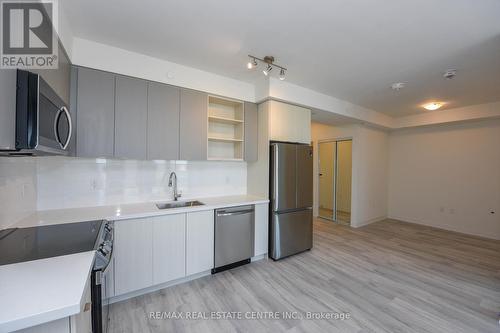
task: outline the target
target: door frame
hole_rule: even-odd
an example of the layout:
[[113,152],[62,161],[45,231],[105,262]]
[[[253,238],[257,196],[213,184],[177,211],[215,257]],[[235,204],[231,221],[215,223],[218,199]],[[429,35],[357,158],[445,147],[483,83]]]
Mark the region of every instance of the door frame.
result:
[[[318,217],[327,220],[332,221],[337,223],[336,211],[337,211],[337,192],[338,160],[338,148],[337,143],[344,141],[351,141],[354,145],[354,140],[352,136],[348,136],[344,137],[340,137],[327,139],[318,140],[317,143],[318,148],[317,151],[317,175],[316,173],[317,181],[317,191]],[[320,193],[319,189],[320,185],[320,171],[319,173],[320,166],[320,162],[319,145],[322,143],[330,143],[335,142],[335,153],[334,160],[335,168],[334,172],[333,189],[333,216],[331,219],[327,217],[321,216],[319,212],[319,205]],[[351,178],[351,211],[352,209],[352,183],[353,183]],[[351,171],[352,173],[353,166],[351,166]]]

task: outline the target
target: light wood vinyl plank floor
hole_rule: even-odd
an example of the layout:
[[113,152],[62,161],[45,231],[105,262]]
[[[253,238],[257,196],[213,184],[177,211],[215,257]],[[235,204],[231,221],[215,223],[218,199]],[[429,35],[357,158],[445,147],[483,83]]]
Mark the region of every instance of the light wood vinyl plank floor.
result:
[[[387,220],[356,229],[316,219],[314,226],[314,246],[312,250],[279,261],[263,260],[238,268],[114,304],[110,308],[110,332],[337,332],[500,332],[497,315],[500,311],[500,242],[392,220]],[[242,311],[350,312],[351,320],[283,320],[215,320],[147,319],[150,311]]]

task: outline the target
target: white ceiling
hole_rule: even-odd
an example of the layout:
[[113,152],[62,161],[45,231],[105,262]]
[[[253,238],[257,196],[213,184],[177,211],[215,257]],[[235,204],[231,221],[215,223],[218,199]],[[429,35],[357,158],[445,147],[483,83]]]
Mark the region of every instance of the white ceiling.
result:
[[340,115],[327,111],[316,109],[312,109],[311,118],[312,121],[328,125],[335,126],[340,126],[359,123],[359,124],[363,123],[362,121]]
[[[105,0],[65,0],[64,7],[75,36],[115,46],[253,83],[261,75],[260,71],[246,71],[247,53],[258,56],[275,55],[278,63],[288,68],[287,81],[393,116],[400,116],[423,112],[419,105],[428,100],[435,99],[447,102],[447,108],[483,103],[500,100],[500,0],[494,0],[356,0],[275,0],[269,1],[201,0],[197,1],[175,0]],[[449,68],[458,69],[458,76],[452,80],[442,79],[442,73]],[[407,87],[399,92],[391,91],[390,84],[400,81],[407,82]]]

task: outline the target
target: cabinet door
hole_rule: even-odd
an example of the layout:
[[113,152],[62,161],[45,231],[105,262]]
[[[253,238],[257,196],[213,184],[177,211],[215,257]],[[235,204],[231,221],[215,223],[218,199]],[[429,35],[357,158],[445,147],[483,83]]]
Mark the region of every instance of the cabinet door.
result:
[[175,87],[157,83],[150,82],[148,85],[148,120],[147,133],[148,137],[147,144],[147,158],[152,160],[156,159],[161,160],[179,160],[179,126],[180,104],[180,89]]
[[310,126],[311,118],[311,110],[300,107],[276,101],[270,101],[269,118],[270,125],[269,130],[270,139],[276,141],[311,144]]
[[77,147],[76,152],[79,157],[113,157],[114,143],[114,120],[115,86],[115,78],[113,74],[85,68],[79,68],[77,82]]
[[13,69],[1,69],[0,74],[0,149],[15,150],[16,128],[16,88],[17,72]]
[[262,255],[268,253],[268,212],[269,204],[256,204],[255,207],[255,231],[254,256]]
[[115,296],[138,290],[152,285],[152,221],[149,219],[135,219],[129,220],[119,221],[115,223],[114,257],[115,267],[114,273],[115,281]]
[[186,214],[175,214],[156,217],[152,218],[153,228],[153,285],[159,284],[180,278],[185,277],[185,240]]
[[69,316],[64,318],[60,319],[24,329],[16,331],[14,332],[18,333],[72,333],[70,331],[71,325]]
[[82,302],[83,306],[80,313],[77,314],[70,317],[70,329],[71,333],[92,333],[91,307],[91,282],[89,277],[83,296]]
[[212,269],[214,266],[214,211],[203,211],[201,212],[187,213],[186,224],[187,233],[186,238],[186,275],[190,275],[206,271]]
[[191,90],[183,89],[182,88],[181,93],[180,108],[181,106],[180,117],[180,160],[207,160],[207,133],[208,119],[207,115],[208,109],[208,96],[207,94]]
[[120,76],[116,76],[116,83],[115,106],[115,157],[134,159],[146,159],[147,155],[147,81],[143,80]]
[[257,104],[253,103],[245,102],[244,107],[244,136],[245,134],[244,143],[244,147],[245,161],[250,162],[256,162],[258,158],[258,117]]

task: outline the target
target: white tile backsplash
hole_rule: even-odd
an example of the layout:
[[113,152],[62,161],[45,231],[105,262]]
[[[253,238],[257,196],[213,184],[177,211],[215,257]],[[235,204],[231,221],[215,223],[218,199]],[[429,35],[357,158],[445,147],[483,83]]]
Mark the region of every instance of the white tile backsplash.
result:
[[172,200],[172,189],[168,187],[168,179],[170,172],[175,171],[178,177],[178,186],[183,198],[190,198],[246,194],[247,172],[246,162],[194,161],[148,161],[74,158],[60,157],[27,157],[25,158],[0,158],[0,227],[14,223],[16,219],[37,210],[83,207],[152,201]]
[[23,157],[0,157],[0,230],[8,227],[20,219],[27,216],[36,210],[36,164],[34,159]]

